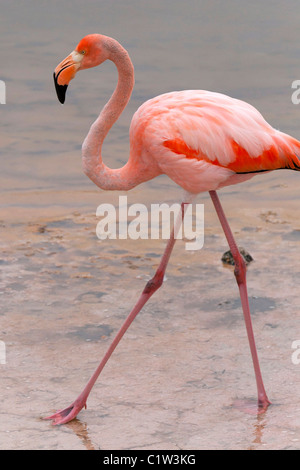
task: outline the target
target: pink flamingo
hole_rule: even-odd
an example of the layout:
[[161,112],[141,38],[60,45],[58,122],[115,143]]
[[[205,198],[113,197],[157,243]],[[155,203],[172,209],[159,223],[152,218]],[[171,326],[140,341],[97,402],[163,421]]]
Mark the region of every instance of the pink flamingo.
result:
[[[300,142],[286,134],[272,128],[255,108],[245,102],[217,93],[199,90],[180,91],[163,94],[144,103],[134,114],[130,128],[130,154],[128,162],[121,169],[110,169],[102,162],[101,149],[105,137],[128,103],[134,84],[134,69],[128,53],[115,39],[99,34],[92,34],[83,38],[72,53],[56,67],[54,74],[55,85],[59,101],[64,104],[67,86],[77,71],[97,66],[108,59],[114,62],[118,71],[118,83],[114,92],[91,127],[82,147],[83,171],[96,185],[105,190],[128,190],[161,174],[166,174],[187,192],[182,205],[182,219],[185,206],[200,192],[208,191],[212,200],[235,261],[234,272],[238,286],[255,373],[258,397],[257,412],[265,411],[270,403],[262,379],[252,326],[247,292],[245,263],[239,252],[216,192],[219,188],[248,180],[260,172],[281,169],[300,170]],[[176,224],[154,277],[147,283],[137,302],[112,342],[102,360],[82,392],[70,406],[45,419],[53,419],[53,424],[62,424],[74,419],[86,403],[91,390],[107,361],[131,323],[156,290],[162,285],[166,268],[175,242]]]

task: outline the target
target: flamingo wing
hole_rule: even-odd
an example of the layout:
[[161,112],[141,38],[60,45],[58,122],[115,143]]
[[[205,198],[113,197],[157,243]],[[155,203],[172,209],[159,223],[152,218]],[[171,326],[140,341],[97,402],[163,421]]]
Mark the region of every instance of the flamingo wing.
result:
[[300,144],[296,139],[276,130],[266,122],[262,115],[251,104],[217,93],[202,91],[189,90],[161,95],[143,104],[133,117],[130,135],[133,149],[142,161],[149,159],[150,154],[162,172],[167,174],[185,189],[195,192],[223,186],[229,178],[232,185],[232,175],[240,175],[236,182],[248,179],[258,172],[284,168],[300,170]]

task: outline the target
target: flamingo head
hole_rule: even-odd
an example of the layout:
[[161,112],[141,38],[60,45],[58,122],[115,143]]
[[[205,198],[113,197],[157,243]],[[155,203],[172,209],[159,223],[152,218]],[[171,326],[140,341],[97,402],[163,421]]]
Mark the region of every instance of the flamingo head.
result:
[[86,36],[79,42],[77,46],[63,61],[59,63],[54,72],[54,81],[57,94],[59,101],[63,104],[65,100],[66,91],[69,83],[76,75],[77,71],[93,67],[99,65],[109,58],[109,54],[107,49],[105,46],[105,36],[98,34],[91,34]]

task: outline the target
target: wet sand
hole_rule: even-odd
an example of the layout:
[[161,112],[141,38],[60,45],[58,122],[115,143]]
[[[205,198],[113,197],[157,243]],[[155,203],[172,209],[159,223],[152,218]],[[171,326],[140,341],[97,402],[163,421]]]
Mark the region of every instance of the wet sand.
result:
[[[255,260],[248,267],[249,295],[263,376],[272,405],[265,414],[258,416],[249,415],[233,406],[237,399],[255,399],[255,382],[237,289],[232,269],[222,264],[221,257],[227,246],[210,202],[205,195],[205,245],[201,251],[186,252],[183,240],[178,240],[163,287],[150,301],[131,327],[104,370],[90,397],[87,410],[83,410],[75,421],[63,427],[54,427],[42,418],[73,401],[89,377],[156,266],[164,245],[162,240],[98,240],[95,231],[97,217],[87,211],[71,210],[67,212],[35,217],[31,214],[15,223],[11,215],[1,212],[3,235],[1,246],[1,296],[2,300],[1,337],[7,348],[7,364],[1,366],[2,419],[1,448],[22,449],[247,449],[298,449],[300,440],[298,392],[299,388],[299,367],[291,362],[291,343],[299,338],[297,323],[299,292],[297,288],[300,226],[294,219],[300,208],[283,201],[290,188],[282,187],[279,191],[282,201],[253,202],[239,196],[240,208],[234,203],[234,194],[224,190],[222,198],[237,239],[252,255]],[[138,189],[140,198],[155,200],[155,191]],[[80,195],[86,202],[100,195],[96,192]]]
[[[142,10],[133,2],[127,10],[117,1],[120,11],[112,13],[105,1],[98,12],[94,2],[86,2],[86,17],[81,16],[82,6],[79,1],[70,2],[73,21],[69,20],[70,10],[56,12],[56,2],[40,7],[31,0],[16,10],[14,0],[3,6],[1,21],[3,39],[1,46],[12,51],[2,79],[6,80],[8,93],[3,120],[0,221],[1,235],[1,283],[0,340],[6,343],[6,364],[0,364],[1,392],[0,449],[259,449],[300,449],[300,366],[292,363],[292,342],[300,339],[299,318],[300,229],[299,174],[285,171],[259,176],[244,184],[222,190],[220,197],[238,243],[255,258],[248,268],[249,297],[261,366],[267,392],[272,403],[267,412],[258,416],[246,413],[235,406],[236,400],[254,400],[256,395],[255,381],[238,292],[232,268],[222,265],[221,258],[228,247],[208,195],[199,195],[197,202],[205,204],[205,242],[202,251],[187,252],[182,241],[178,241],[170,261],[165,283],[141,312],[112,356],[78,418],[65,426],[54,427],[42,418],[71,403],[84,386],[157,265],[165,245],[164,240],[99,240],[96,235],[96,207],[105,201],[117,205],[119,194],[97,190],[81,172],[80,145],[92,121],[109,95],[109,88],[115,81],[115,69],[109,65],[81,76],[71,86],[65,107],[58,106],[51,81],[53,68],[73,47],[79,36],[96,31],[118,37],[129,50],[136,67],[136,88],[128,109],[111,133],[103,150],[106,162],[116,168],[126,161],[128,152],[128,124],[133,111],[148,97],[171,89],[206,88],[225,92],[246,100],[258,107],[272,124],[299,138],[299,109],[290,102],[290,82],[297,78],[297,2],[291,2],[270,12],[266,5],[255,1],[246,13],[231,0],[225,13],[220,12],[217,2],[203,2],[203,10],[184,12],[180,2],[172,2],[174,15],[162,31],[161,22],[168,11],[168,2],[153,2]],[[181,191],[164,176],[128,192],[128,204],[138,203],[180,202]],[[11,24],[20,25],[19,36],[14,36]],[[191,27],[192,18],[199,29]],[[99,101],[93,96],[98,89]]]

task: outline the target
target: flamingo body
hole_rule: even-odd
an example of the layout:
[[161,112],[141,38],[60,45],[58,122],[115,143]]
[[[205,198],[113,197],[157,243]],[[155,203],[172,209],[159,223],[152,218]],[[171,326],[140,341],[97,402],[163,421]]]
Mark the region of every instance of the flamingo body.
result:
[[142,105],[133,116],[130,129],[130,140],[131,148],[129,160],[132,164],[132,171],[142,173],[143,169],[156,169],[157,174],[164,173],[186,190],[193,193],[214,190],[249,179],[259,172],[285,168],[300,169],[300,163],[297,152],[300,156],[300,143],[295,139],[275,129],[266,122],[261,114],[251,105],[243,101],[218,93],[199,90],[187,90],[164,94],[149,100]]

